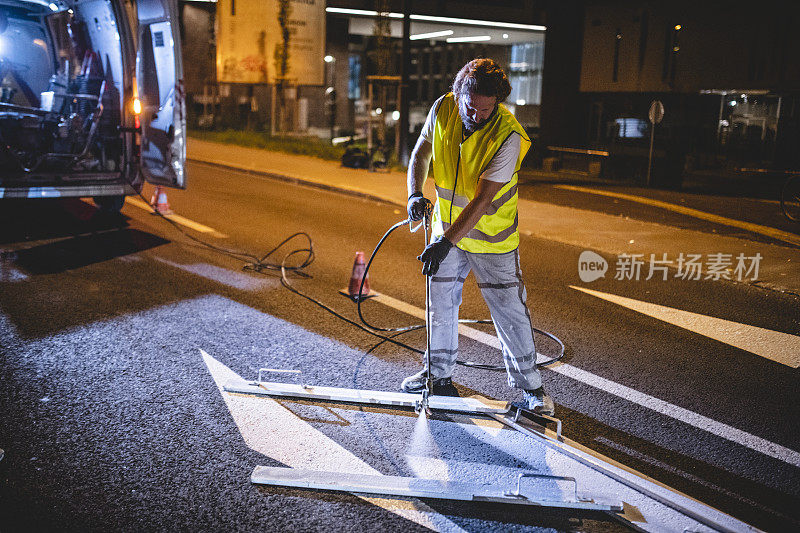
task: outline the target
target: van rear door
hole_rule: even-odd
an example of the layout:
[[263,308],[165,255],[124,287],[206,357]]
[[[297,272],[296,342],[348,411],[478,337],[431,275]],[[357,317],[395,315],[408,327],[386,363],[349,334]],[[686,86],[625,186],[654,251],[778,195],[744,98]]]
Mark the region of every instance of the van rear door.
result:
[[178,24],[177,0],[136,0],[138,20],[138,42],[136,74],[139,96],[142,102],[141,125],[141,168],[147,181],[153,184],[185,188],[186,136],[186,114],[183,81],[181,45]]

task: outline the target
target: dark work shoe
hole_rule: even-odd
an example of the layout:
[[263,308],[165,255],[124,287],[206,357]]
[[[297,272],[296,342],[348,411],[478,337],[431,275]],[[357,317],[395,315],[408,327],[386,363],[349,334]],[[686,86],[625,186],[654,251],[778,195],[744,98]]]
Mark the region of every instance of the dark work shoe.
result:
[[[424,369],[417,373],[404,379],[401,385],[401,391],[409,393],[416,393],[424,391],[426,387],[427,371]],[[446,378],[433,378],[433,384],[434,392],[441,388],[452,387],[452,379],[448,377]]]
[[554,412],[554,403],[551,397],[545,393],[543,388],[541,387],[535,390],[525,390],[523,393],[523,398],[521,402],[514,402],[513,405],[527,410],[537,414],[548,416],[553,416]]

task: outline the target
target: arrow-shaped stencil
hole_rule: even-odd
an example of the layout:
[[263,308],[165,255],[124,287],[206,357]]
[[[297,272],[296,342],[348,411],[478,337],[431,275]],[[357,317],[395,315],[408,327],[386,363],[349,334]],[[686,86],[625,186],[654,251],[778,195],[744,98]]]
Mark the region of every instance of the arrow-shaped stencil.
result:
[[[204,351],[199,350],[247,446],[257,452],[291,467],[348,473],[380,475],[380,473],[348,450],[270,398],[225,393],[222,386],[230,381],[242,379],[239,375]],[[358,496],[363,500],[423,526],[438,531],[465,531],[457,525],[418,500],[390,499]]]

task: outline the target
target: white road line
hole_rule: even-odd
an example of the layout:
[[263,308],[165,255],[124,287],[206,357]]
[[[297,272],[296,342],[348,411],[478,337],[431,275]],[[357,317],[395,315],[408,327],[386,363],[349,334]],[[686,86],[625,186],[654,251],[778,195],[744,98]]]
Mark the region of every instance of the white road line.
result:
[[280,281],[274,278],[263,276],[257,277],[249,275],[243,272],[220,267],[206,263],[199,263],[183,264],[175,262],[159,257],[155,257],[156,260],[171,266],[212,281],[218,283],[240,290],[247,291],[255,291],[270,288],[280,287]]
[[[800,468],[800,452],[788,448],[741,430],[641,392],[568,364],[558,363],[547,368],[547,369],[659,413],[763,454]],[[424,310],[379,293],[374,300],[416,317],[424,318]],[[459,325],[459,333],[464,334],[464,330],[469,330],[469,337],[493,347],[499,347],[499,342],[497,338],[464,325]],[[492,338],[490,343],[486,337]]]
[[[176,214],[171,214],[167,215],[164,215],[164,217],[176,223],[194,230],[198,232],[208,234],[214,237],[222,239],[228,237],[226,234],[219,232],[214,229]],[[149,212],[153,211],[152,207],[138,198],[132,197],[126,197],[126,203]]]
[[553,371],[604,391],[677,420],[725,439],[800,468],[800,453],[762,438],[665,401],[567,364],[561,364],[554,368],[550,367]]
[[741,229],[766,236],[792,244],[800,246],[800,235],[757,224],[734,219],[667,202],[634,195],[586,187],[569,185],[553,185],[557,188],[622,199],[642,204],[661,208],[696,218]]
[[569,286],[571,288],[682,328],[793,368],[800,368],[800,337],[795,335],[731,321],[629,298],[576,286]]
[[[378,471],[327,436],[271,398],[231,394],[223,390],[224,385],[230,381],[243,381],[239,375],[201,349],[201,355],[247,446],[257,452],[291,467],[329,471],[333,469],[346,473],[381,475]],[[426,527],[438,531],[466,532],[453,522],[430,508],[422,501],[414,499],[400,499],[357,496],[365,501]]]
[[674,474],[715,491],[779,517],[786,520],[791,518],[755,501],[745,497],[735,492],[705,480],[693,474],[684,471],[672,465],[666,463],[634,449],[615,442],[603,436],[598,436],[594,440],[620,452]]

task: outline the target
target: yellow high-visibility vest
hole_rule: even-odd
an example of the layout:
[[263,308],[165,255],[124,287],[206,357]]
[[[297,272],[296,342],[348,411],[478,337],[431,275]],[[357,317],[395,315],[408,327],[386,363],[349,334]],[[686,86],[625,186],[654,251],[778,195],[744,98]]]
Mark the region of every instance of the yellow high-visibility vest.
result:
[[462,142],[462,123],[453,93],[448,93],[441,101],[436,117],[433,138],[433,170],[437,196],[437,203],[433,213],[432,237],[440,237],[474,197],[480,176],[507,138],[516,131],[521,137],[521,149],[511,181],[505,184],[493,199],[486,214],[482,216],[474,228],[455,245],[468,252],[479,253],[506,253],[518,248],[519,240],[517,207],[518,199],[518,173],[523,159],[531,145],[531,141],[515,117],[501,103],[489,123]]

